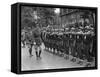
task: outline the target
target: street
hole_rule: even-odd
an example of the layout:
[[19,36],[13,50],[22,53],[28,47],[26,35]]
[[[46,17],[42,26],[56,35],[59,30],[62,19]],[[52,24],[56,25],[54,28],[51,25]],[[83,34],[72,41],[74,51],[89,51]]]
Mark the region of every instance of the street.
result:
[[32,52],[33,56],[31,58],[28,51],[28,47],[27,46],[24,48],[22,48],[21,55],[21,60],[22,64],[21,62],[22,67],[21,65],[22,68],[21,69],[22,71],[29,70],[39,70],[43,69],[41,70],[46,69],[55,69],[59,68],[57,69],[62,68],[69,68],[80,67],[84,67],[84,63],[83,65],[80,65],[75,62],[70,61],[70,59],[66,60],[66,59],[63,58],[65,57],[60,57],[51,53],[44,50],[44,46],[42,43],[42,50],[41,59],[37,59],[35,53],[34,47],[32,48]]

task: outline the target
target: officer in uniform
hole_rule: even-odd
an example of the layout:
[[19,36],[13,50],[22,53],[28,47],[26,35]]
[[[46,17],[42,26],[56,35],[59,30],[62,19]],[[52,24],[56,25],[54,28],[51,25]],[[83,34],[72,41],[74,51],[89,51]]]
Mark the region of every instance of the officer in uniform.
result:
[[33,32],[34,40],[35,41],[34,44],[35,51],[37,59],[40,58],[41,58],[41,53],[42,51],[41,46],[42,42],[41,37],[41,32],[39,27],[36,27]]

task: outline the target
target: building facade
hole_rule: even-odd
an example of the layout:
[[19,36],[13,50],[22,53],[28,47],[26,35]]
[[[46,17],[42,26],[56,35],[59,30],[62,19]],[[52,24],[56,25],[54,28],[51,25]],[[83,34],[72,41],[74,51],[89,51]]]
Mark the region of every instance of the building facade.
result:
[[89,24],[93,24],[94,20],[94,17],[93,19],[91,11],[87,10],[71,9],[60,9],[60,14],[62,26],[67,27],[71,26],[75,26],[76,23],[80,26],[84,25],[85,22]]

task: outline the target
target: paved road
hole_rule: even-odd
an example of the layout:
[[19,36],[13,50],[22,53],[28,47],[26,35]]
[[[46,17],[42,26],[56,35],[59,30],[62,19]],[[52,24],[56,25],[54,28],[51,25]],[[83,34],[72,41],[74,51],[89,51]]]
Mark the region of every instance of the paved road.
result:
[[74,62],[72,62],[69,60],[67,60],[62,57],[56,56],[58,55],[53,55],[53,54],[48,52],[44,50],[44,45],[42,45],[42,52],[41,56],[42,58],[37,60],[34,49],[34,48],[33,46],[33,51],[32,52],[33,56],[31,57],[29,56],[28,47],[22,48],[21,54],[21,58],[22,64],[21,62],[22,68],[21,68],[23,71],[28,70],[33,70],[48,69],[53,69],[57,68],[55,69],[60,68],[68,68],[79,67],[83,67],[83,66],[78,64]]

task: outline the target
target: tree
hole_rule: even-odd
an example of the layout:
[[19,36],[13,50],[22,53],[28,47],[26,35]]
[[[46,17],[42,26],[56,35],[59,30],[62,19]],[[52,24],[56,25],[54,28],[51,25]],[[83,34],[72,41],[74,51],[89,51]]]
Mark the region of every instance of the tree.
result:
[[37,20],[39,21],[38,22],[41,24],[43,25],[41,26],[47,26],[53,23],[54,15],[55,17],[54,8],[48,8],[40,7],[38,8],[37,9],[37,15],[41,18]]
[[[37,26],[42,27],[47,26],[53,23],[54,15],[55,17],[54,8],[50,8],[40,7],[26,7],[24,6],[20,9],[22,9],[21,12],[21,16],[22,28],[27,26],[31,23],[35,23]],[[31,24],[31,26],[32,26],[32,25]]]

